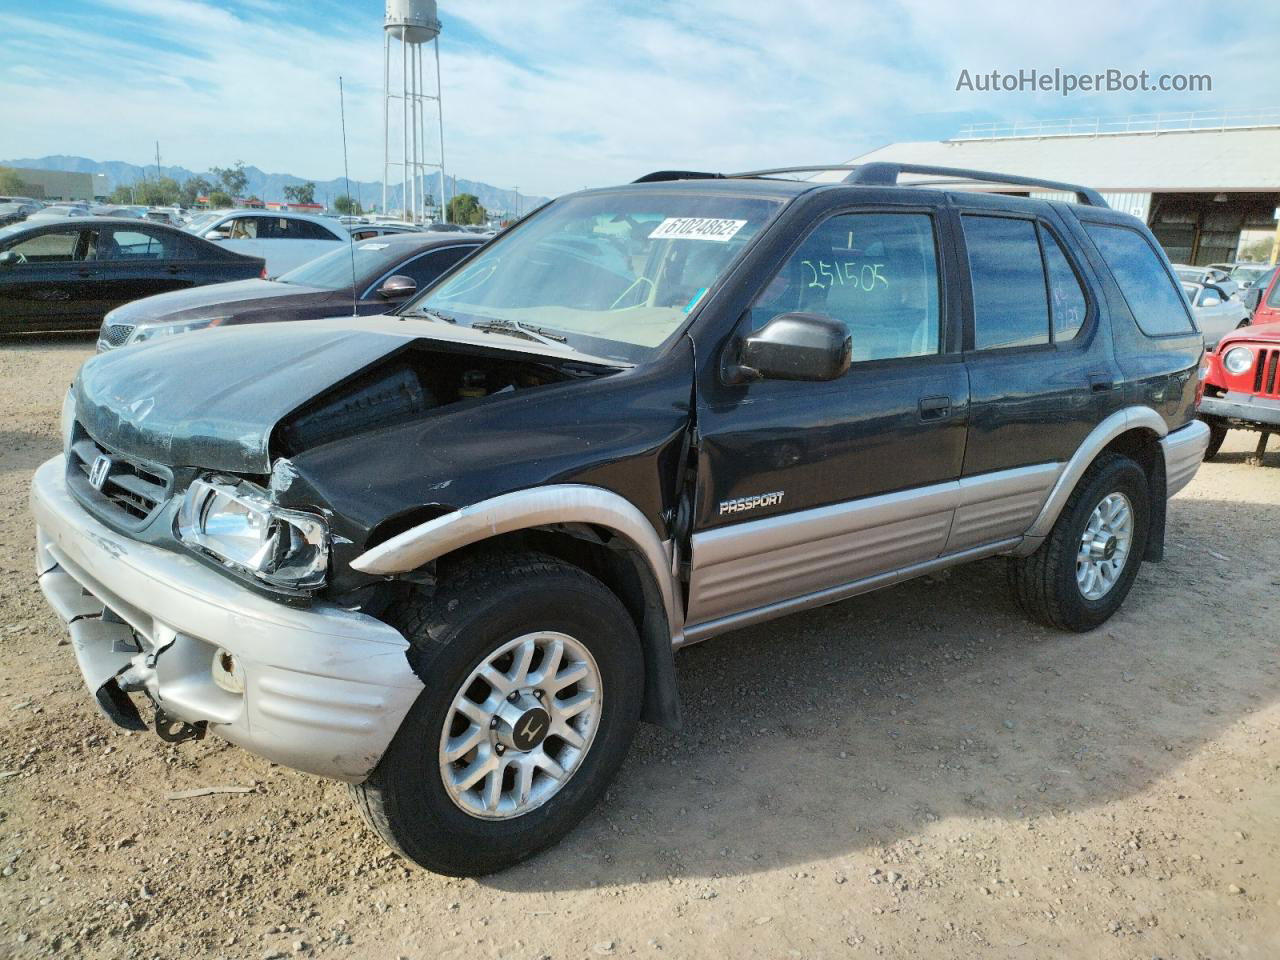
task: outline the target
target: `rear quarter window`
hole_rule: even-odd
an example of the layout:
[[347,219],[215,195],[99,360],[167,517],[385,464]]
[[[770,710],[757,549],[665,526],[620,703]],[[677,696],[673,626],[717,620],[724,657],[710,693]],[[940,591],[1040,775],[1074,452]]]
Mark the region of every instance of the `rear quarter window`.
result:
[[1118,285],[1140,329],[1149,336],[1193,333],[1194,329],[1185,298],[1163,261],[1149,242],[1140,232],[1123,226],[1085,222],[1085,227]]

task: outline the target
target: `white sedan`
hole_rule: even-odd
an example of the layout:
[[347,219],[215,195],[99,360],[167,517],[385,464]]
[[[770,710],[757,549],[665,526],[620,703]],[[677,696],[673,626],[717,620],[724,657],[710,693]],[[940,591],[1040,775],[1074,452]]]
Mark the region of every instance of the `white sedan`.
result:
[[201,222],[194,229],[205,239],[217,242],[231,251],[265,259],[267,277],[279,276],[333,249],[338,245],[351,243],[350,233],[337,221],[329,221],[321,217],[282,211],[239,210],[227,212],[211,220]]
[[1245,304],[1238,298],[1231,297],[1220,287],[1214,284],[1183,281],[1182,287],[1191,305],[1195,320],[1203,335],[1207,347],[1214,347],[1222,337],[1238,328],[1249,324],[1250,316]]

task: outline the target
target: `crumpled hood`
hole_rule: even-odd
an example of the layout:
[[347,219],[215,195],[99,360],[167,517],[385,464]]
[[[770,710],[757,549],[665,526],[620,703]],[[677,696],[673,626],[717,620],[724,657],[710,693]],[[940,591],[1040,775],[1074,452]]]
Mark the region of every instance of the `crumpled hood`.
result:
[[204,317],[233,315],[246,308],[259,308],[266,306],[261,301],[304,294],[333,296],[332,291],[259,279],[249,279],[201,286],[159,294],[133,301],[111,311],[110,322],[117,323],[141,324],[161,320],[195,319]]
[[78,420],[94,439],[110,448],[158,463],[263,475],[271,470],[269,444],[275,425],[311,399],[390,354],[418,340],[443,340],[618,368],[619,363],[582,354],[557,344],[535,344],[429,321],[385,316],[254,325],[189,333],[95,356],[83,365],[75,383]]

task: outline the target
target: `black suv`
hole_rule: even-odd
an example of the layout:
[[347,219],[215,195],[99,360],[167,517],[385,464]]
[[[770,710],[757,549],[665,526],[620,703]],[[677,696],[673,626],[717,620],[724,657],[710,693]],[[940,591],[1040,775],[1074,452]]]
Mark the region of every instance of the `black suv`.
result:
[[[103,713],[128,729],[144,727],[138,706],[149,698],[163,736],[201,737],[207,729],[284,765],[349,782],[370,825],[407,858],[447,874],[479,874],[506,866],[559,839],[589,810],[617,770],[639,721],[679,725],[674,648],[977,558],[1006,555],[1014,595],[1032,618],[1069,631],[1096,628],[1122,604],[1142,561],[1161,559],[1167,499],[1194,476],[1209,435],[1193,414],[1203,345],[1170,266],[1144,225],[1080,186],[942,168],[877,163],[848,169],[842,183],[799,182],[780,170],[728,176],[672,171],[555,200],[469,257],[396,314],[199,332],[93,358],[82,369],[63,409],[64,452],[34,475],[40,586],[70,628],[81,670]],[[1076,203],[956,189],[955,179],[1068,197]]]

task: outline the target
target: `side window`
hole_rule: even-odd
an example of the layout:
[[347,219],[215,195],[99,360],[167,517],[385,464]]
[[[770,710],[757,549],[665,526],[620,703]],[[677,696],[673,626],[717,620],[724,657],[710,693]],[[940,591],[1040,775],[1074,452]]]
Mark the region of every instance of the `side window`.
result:
[[1186,302],[1164,264],[1149,243],[1139,232],[1126,227],[1095,223],[1085,223],[1086,228],[1119,286],[1141,330],[1151,336],[1192,332],[1193,328]]
[[296,220],[287,222],[290,229],[288,235],[297,238],[311,240],[335,240],[334,236],[322,226],[308,221]]
[[85,259],[84,252],[80,247],[80,231],[77,227],[44,233],[21,240],[6,248],[7,252],[15,253],[17,263],[49,263],[81,260]]
[[178,255],[176,238],[152,233],[148,231],[124,229],[113,229],[106,234],[99,246],[98,260],[147,260],[176,259]]
[[225,229],[229,226],[229,231],[228,235],[230,239],[256,239],[263,235],[260,229],[260,218],[254,217],[238,217],[223,226],[220,230]]
[[401,266],[394,273],[412,277],[417,282],[417,290],[421,290],[476,248],[469,246],[461,246],[432,252],[419,257]]
[[1054,234],[1040,225],[1039,230],[1044,256],[1053,326],[1053,339],[1058,343],[1074,338],[1083,325],[1087,311],[1087,300],[1078,278]]
[[1020,219],[965,215],[962,219],[972,282],[976,350],[1044,344],[1051,342],[1045,275],[1034,222]]
[[939,276],[932,218],[926,214],[859,213],[833,216],[812,230],[753,304],[749,317],[751,329],[759,329],[774,317],[787,312],[809,312],[830,316],[843,322],[851,333],[853,362],[938,354],[940,341]]

